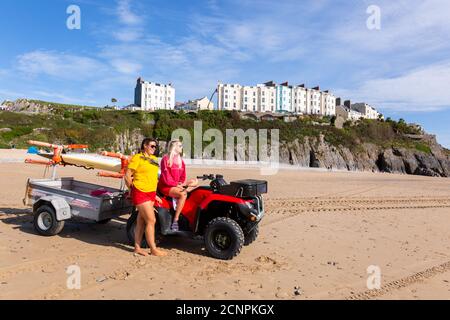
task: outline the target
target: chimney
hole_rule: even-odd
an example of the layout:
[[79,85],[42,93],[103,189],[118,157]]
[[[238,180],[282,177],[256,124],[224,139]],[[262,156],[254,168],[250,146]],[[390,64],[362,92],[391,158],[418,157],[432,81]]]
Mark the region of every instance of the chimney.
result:
[[351,108],[351,101],[350,100],[346,100],[345,102],[344,100],[344,105],[349,108]]

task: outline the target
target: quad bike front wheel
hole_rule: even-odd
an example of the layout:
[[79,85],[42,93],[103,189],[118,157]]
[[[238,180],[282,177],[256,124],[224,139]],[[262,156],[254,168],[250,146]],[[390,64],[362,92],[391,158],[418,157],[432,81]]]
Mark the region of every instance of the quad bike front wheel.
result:
[[245,240],[244,234],[242,229],[236,221],[232,219],[224,217],[219,217],[210,221],[206,228],[204,239],[207,251],[215,258],[223,260],[231,260],[240,253]]
[[255,241],[259,234],[259,224],[256,224],[251,231],[246,234],[245,233],[245,237],[244,246],[248,246],[249,245]]

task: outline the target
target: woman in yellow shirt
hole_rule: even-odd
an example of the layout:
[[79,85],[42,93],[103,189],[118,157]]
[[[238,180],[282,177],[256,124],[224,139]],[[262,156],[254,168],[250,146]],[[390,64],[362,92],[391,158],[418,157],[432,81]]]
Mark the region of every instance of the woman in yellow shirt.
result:
[[156,219],[154,211],[154,201],[162,201],[157,197],[156,192],[158,181],[158,171],[159,169],[158,160],[155,155],[157,144],[156,140],[151,138],[146,138],[142,141],[141,148],[141,152],[133,156],[129,164],[125,177],[125,181],[128,187],[131,191],[131,195],[134,206],[138,209],[138,216],[136,224],[135,237],[135,253],[140,255],[147,256],[147,252],[140,247],[145,230],[146,239],[151,251],[151,254],[157,256],[166,256],[166,252],[156,247],[155,236],[155,229]]

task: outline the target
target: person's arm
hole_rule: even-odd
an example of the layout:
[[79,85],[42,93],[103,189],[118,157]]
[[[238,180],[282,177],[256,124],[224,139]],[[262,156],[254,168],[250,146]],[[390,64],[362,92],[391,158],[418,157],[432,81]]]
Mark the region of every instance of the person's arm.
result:
[[133,185],[133,176],[135,171],[139,165],[139,155],[136,155],[132,157],[131,160],[128,165],[124,178],[126,185],[130,190]]
[[133,184],[133,178],[134,170],[133,170],[129,168],[126,171],[124,178],[126,186],[129,188],[127,189],[131,189]]
[[164,157],[161,162],[161,176],[160,178],[166,186],[176,187],[178,184],[173,177],[171,172],[171,168],[168,165],[168,157]]

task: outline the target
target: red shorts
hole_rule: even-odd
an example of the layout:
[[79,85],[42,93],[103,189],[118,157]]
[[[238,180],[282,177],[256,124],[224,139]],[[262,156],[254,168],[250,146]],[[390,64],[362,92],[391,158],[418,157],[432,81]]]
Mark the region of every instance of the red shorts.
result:
[[159,186],[158,191],[161,193],[165,196],[169,196],[170,190],[175,187],[160,187]]
[[135,206],[151,201],[151,202],[155,202],[156,198],[156,192],[143,192],[133,187],[131,190],[131,195],[132,201]]

